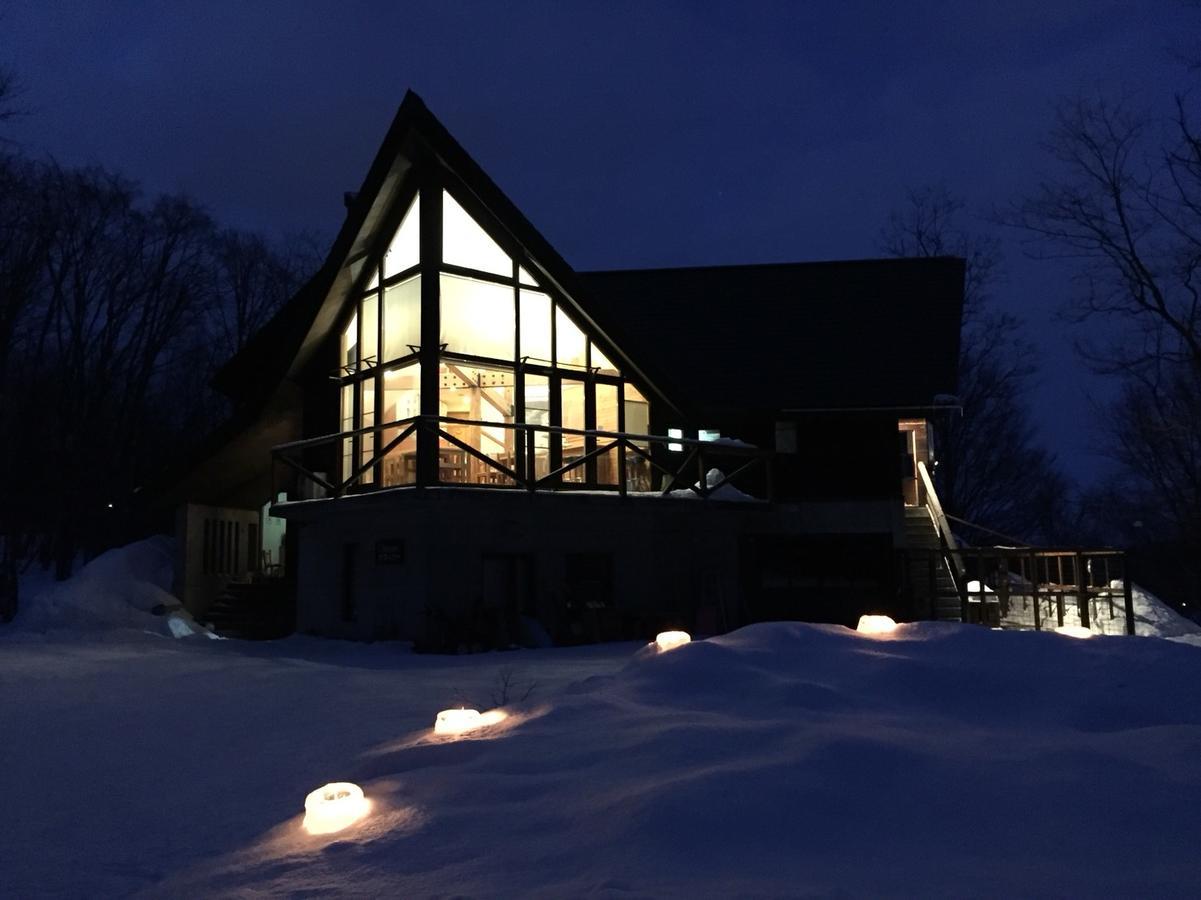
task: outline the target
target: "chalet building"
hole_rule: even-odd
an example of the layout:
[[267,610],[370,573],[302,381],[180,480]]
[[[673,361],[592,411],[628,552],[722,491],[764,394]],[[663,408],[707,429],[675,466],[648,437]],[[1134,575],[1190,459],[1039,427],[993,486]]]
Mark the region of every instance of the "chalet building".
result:
[[[588,272],[573,271],[415,96],[406,96],[321,270],[219,374],[217,384],[234,402],[235,414],[166,498],[178,511],[178,593],[192,612],[236,630],[273,607],[300,631],[361,639],[404,638],[433,648],[642,636],[669,624],[709,633],[772,617],[849,623],[868,610],[907,619],[938,616],[946,572],[915,578],[904,554],[939,546],[931,482],[931,424],[954,411],[964,268],[959,258],[908,259]],[[945,614],[959,617],[954,592]]]

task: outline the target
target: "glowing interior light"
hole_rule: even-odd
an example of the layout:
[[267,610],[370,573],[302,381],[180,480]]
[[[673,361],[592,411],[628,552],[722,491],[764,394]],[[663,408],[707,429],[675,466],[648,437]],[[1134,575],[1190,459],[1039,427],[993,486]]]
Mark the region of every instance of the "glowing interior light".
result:
[[680,631],[667,631],[657,634],[655,642],[659,652],[670,650],[688,643],[692,640],[688,632]]
[[1090,629],[1077,625],[1065,625],[1055,629],[1055,633],[1075,638],[1090,638],[1094,635]]
[[862,615],[858,622],[856,631],[865,634],[883,634],[893,632],[898,624],[890,617],[882,615]]
[[434,728],[435,734],[461,734],[481,727],[487,724],[476,709],[447,709],[438,713]]
[[306,795],[304,827],[310,834],[328,834],[340,831],[362,818],[368,811],[369,806],[360,787],[352,783],[329,783]]

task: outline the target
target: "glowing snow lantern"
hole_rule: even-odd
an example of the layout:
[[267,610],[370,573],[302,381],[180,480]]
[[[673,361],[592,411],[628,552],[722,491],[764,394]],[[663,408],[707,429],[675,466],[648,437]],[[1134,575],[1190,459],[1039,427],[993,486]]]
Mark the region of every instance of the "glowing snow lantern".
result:
[[480,727],[486,724],[477,710],[461,708],[445,710],[438,713],[434,728],[435,734],[455,735],[464,733]]
[[882,615],[862,615],[859,620],[856,631],[865,634],[886,634],[896,630],[897,624],[891,617]]
[[664,652],[691,642],[691,637],[686,631],[668,631],[660,633],[656,636],[656,645],[659,652]]
[[305,800],[305,809],[304,828],[311,834],[327,834],[341,831],[363,817],[368,811],[368,804],[360,787],[352,783],[330,783],[308,794]]
[[1065,625],[1055,629],[1055,633],[1075,638],[1090,638],[1094,635],[1092,631],[1079,625]]

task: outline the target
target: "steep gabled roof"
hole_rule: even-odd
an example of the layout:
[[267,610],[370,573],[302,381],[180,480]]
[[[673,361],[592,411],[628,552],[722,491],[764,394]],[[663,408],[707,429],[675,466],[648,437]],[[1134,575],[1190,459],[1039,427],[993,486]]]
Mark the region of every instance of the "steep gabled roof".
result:
[[523,247],[529,258],[523,261],[543,285],[557,289],[592,335],[601,338],[611,359],[628,374],[639,376],[648,387],[655,388],[639,362],[627,356],[621,343],[614,340],[612,322],[598,321],[597,312],[577,274],[434,116],[415,93],[408,90],[364,181],[349,207],[346,218],[321,269],[215,377],[216,388],[242,402],[262,402],[282,378],[298,373],[329,331],[345,300],[353,278],[345,263],[368,250],[380,220],[386,216],[419,155],[435,161],[492,215],[496,227],[508,232],[512,244]]
[[788,408],[929,407],[937,395],[955,391],[963,288],[963,261],[951,258],[897,259],[629,270],[576,273],[430,112],[417,94],[407,92],[321,269],[217,375],[216,386],[245,405],[265,402],[283,378],[297,374],[330,330],[350,291],[352,276],[346,261],[364,254],[419,156],[435,162],[492,215],[493,225],[529,254],[528,263],[540,281],[564,295],[590,330],[607,341],[615,363],[687,415],[733,411],[777,411]]
[[930,407],[937,395],[955,392],[965,264],[957,258],[922,258],[585,272],[580,276],[609,316],[623,322],[628,351],[653,366],[653,376],[691,409],[714,414],[805,408]]

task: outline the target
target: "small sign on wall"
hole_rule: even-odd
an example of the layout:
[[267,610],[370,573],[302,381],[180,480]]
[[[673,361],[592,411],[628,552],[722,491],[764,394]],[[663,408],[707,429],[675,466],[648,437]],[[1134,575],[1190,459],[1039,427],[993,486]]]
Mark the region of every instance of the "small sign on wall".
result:
[[382,539],[375,542],[375,565],[399,565],[405,562],[405,550],[404,541],[400,539]]

